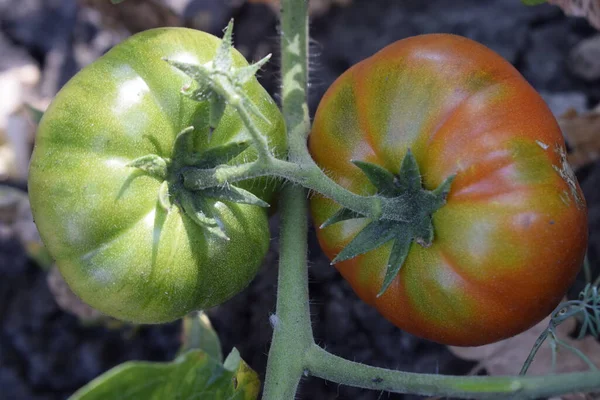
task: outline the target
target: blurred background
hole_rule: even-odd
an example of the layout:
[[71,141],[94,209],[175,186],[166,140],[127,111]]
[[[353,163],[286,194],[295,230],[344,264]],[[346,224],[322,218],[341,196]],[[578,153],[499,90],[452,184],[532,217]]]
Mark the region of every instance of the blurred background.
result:
[[[80,69],[135,32],[159,26],[189,26],[219,35],[230,18],[235,18],[235,46],[251,61],[273,52],[274,60],[261,72],[260,81],[278,99],[278,0],[129,0],[116,7],[107,0],[0,0],[0,386],[2,399],[43,400],[63,399],[106,370],[127,360],[173,360],[180,344],[180,324],[132,327],[105,318],[78,301],[67,288],[41,246],[29,209],[26,190],[27,168],[35,134],[37,110],[44,110],[61,86]],[[396,40],[421,33],[446,32],[466,36],[487,45],[513,63],[545,99],[561,123],[570,151],[570,160],[576,171],[588,201],[590,230],[590,260],[593,267],[600,263],[600,162],[600,111],[594,109],[600,101],[600,34],[586,19],[566,17],[560,8],[549,5],[526,7],[518,0],[311,0],[311,48],[310,107],[313,112],[324,91],[344,70]],[[344,357],[373,365],[422,372],[453,374],[501,374],[516,373],[540,331],[531,332],[511,342],[482,351],[462,351],[427,342],[400,331],[359,300],[319,250],[315,237],[310,235],[310,272],[311,308],[316,340],[330,351]],[[228,302],[208,312],[227,354],[235,345],[243,357],[263,378],[271,333],[268,316],[275,311],[275,297],[278,220],[272,218],[273,244],[261,272],[248,289]],[[379,393],[344,387],[309,378],[301,384],[299,399],[406,399],[418,397]],[[596,340],[573,342],[600,365],[600,346]],[[585,370],[585,364],[571,359],[558,365],[561,371]],[[575,296],[583,285],[582,281],[572,292]]]

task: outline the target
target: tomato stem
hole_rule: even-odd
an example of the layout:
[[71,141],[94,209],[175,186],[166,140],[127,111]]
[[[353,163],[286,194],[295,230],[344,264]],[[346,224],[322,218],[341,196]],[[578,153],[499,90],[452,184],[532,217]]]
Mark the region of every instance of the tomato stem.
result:
[[534,377],[486,377],[482,376],[468,377],[412,373],[392,370],[370,366],[347,360],[327,352],[314,344],[307,353],[306,360],[307,373],[333,382],[370,389],[401,393],[407,393],[430,396],[444,396],[483,399],[499,398],[524,399],[545,397],[580,391],[592,391],[600,388],[600,372],[595,371],[589,372],[554,375],[551,380],[544,376]]
[[[374,219],[383,218],[403,221],[407,220],[404,215],[398,212],[398,200],[387,199],[377,196],[362,196],[354,193],[340,186],[325,174],[312,160],[299,163],[278,159],[269,155],[268,157],[247,163],[235,165],[222,165],[209,169],[186,167],[181,171],[184,181],[184,186],[189,190],[201,190],[211,187],[220,186],[262,176],[275,176],[280,177],[314,191],[337,202],[343,206],[360,214]],[[386,213],[381,212],[386,202]]]
[[[280,204],[281,208],[280,255],[276,314],[272,317],[274,332],[268,359],[263,399],[269,400],[292,399],[296,397],[296,392],[304,370],[304,356],[314,342],[310,318],[307,267],[307,253],[308,209],[305,189],[297,186],[289,186],[284,188]],[[281,70],[283,81],[283,112],[288,131],[289,159],[293,161],[300,161],[310,127],[307,103],[308,53],[308,1],[300,0],[282,0],[282,34],[281,45],[282,57]],[[288,162],[271,157],[257,161],[257,169],[268,169],[276,164],[286,168],[302,168]]]

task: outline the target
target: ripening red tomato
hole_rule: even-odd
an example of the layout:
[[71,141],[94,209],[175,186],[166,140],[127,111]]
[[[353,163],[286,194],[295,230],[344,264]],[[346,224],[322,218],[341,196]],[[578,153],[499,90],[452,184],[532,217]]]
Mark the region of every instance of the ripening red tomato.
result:
[[[449,176],[456,174],[446,204],[433,214],[434,240],[428,248],[413,242],[399,274],[382,296],[376,297],[382,285],[391,248],[391,243],[335,265],[361,299],[377,308],[381,314],[403,330],[440,343],[469,346],[480,345],[510,337],[531,327],[552,311],[573,281],[581,265],[587,245],[586,206],[581,190],[566,160],[564,141],[556,121],[541,97],[508,62],[484,46],[468,39],[448,34],[432,34],[405,39],[391,45],[345,72],[329,89],[319,105],[308,144],[313,158],[337,183],[358,194],[374,195],[375,189],[364,173],[349,161],[358,160],[378,164],[396,175],[408,148],[412,150],[421,171],[423,188],[435,189]],[[362,218],[342,222],[317,230],[319,243],[332,260],[370,220]],[[316,196],[311,201],[312,215],[318,227],[341,207],[330,200]]]

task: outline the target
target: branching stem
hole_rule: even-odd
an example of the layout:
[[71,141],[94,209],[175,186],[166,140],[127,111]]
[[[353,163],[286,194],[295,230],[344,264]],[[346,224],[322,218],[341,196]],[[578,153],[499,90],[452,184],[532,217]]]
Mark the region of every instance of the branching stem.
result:
[[247,128],[256,148],[258,156],[258,160],[265,160],[271,157],[267,141],[264,135],[261,133],[252,119],[241,98],[236,94],[236,90],[231,85],[226,77],[220,77],[219,81],[221,84],[214,89],[223,88],[217,92],[226,100],[229,105],[236,109],[238,114]]
[[374,196],[361,196],[347,190],[333,181],[312,161],[298,163],[282,160],[269,155],[264,158],[248,163],[231,166],[223,165],[213,169],[205,169],[189,168],[182,172],[185,187],[190,190],[200,190],[215,186],[219,186],[261,176],[278,176],[333,199],[345,207],[366,216],[376,219],[380,217],[386,217],[390,219],[398,219],[397,213],[383,216],[382,211],[384,199]]

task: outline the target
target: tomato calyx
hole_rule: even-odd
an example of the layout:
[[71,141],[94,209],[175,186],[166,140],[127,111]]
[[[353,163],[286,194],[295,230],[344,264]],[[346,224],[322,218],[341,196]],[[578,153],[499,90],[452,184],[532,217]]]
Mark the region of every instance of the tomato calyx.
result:
[[210,128],[216,128],[225,111],[227,103],[239,110],[239,107],[269,123],[269,121],[247,95],[244,89],[244,85],[254,78],[256,74],[271,58],[271,53],[254,64],[242,67],[234,67],[232,53],[233,45],[232,34],[234,21],[230,21],[226,29],[220,46],[213,61],[202,65],[192,64],[173,59],[164,59],[171,65],[189,76],[194,81],[182,88],[181,93],[195,101],[202,102],[208,101],[210,108]]
[[[432,214],[443,206],[449,193],[454,176],[448,177],[439,187],[432,191],[427,190],[422,187],[420,170],[415,158],[409,148],[402,162],[399,174],[395,175],[378,165],[361,161],[351,161],[364,172],[369,180],[377,189],[377,195],[383,198],[383,215],[392,215],[396,218],[373,220],[363,228],[333,260],[332,264],[347,260],[377,248],[389,242],[393,242],[391,253],[388,260],[386,273],[382,287],[378,294],[378,298],[384,293],[398,274],[407,257],[413,241],[424,247],[430,247],[434,238],[434,228],[432,222]],[[350,210],[342,208],[321,225],[321,229],[336,223],[346,220],[365,217]]]
[[[253,205],[267,208],[269,204],[245,189],[226,183],[222,185],[212,185],[199,189],[189,188],[184,185],[185,171],[193,168],[210,170],[228,163],[243,152],[252,144],[256,145],[259,157],[269,157],[268,145],[265,138],[257,132],[248,115],[254,115],[270,123],[245,92],[244,85],[249,82],[269,59],[270,55],[252,65],[236,68],[233,64],[232,50],[233,46],[232,36],[233,22],[230,22],[225,31],[224,36],[213,60],[203,65],[191,64],[173,59],[164,60],[193,79],[181,89],[181,93],[195,101],[208,104],[207,111],[207,126],[185,128],[176,138],[171,159],[166,159],[154,154],[146,155],[135,160],[129,164],[162,181],[158,196],[158,203],[168,213],[173,203],[178,205],[191,220],[211,233],[225,240],[229,240],[222,222],[213,211],[215,201]],[[236,109],[249,130],[252,140],[235,142],[195,152],[194,135],[208,135],[199,142],[210,143],[213,130],[217,128],[228,104]]]
[[146,174],[162,181],[158,195],[158,203],[165,212],[169,212],[173,204],[179,206],[191,220],[212,234],[225,240],[229,240],[222,222],[213,210],[215,201],[252,205],[267,208],[269,204],[245,189],[229,184],[222,186],[209,187],[201,190],[188,190],[183,183],[183,172],[190,167],[212,168],[225,164],[246,150],[251,145],[249,141],[234,142],[200,151],[194,151],[193,136],[197,133],[192,126],[181,131],[175,141],[171,159],[161,157],[155,154],[145,155],[129,163],[128,166],[142,171]]

